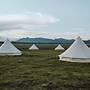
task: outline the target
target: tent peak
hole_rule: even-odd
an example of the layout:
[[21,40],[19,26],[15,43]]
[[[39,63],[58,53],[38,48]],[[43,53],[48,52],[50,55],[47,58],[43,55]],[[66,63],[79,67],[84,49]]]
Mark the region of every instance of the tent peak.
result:
[[79,36],[75,39],[78,40],[82,40],[80,36]]

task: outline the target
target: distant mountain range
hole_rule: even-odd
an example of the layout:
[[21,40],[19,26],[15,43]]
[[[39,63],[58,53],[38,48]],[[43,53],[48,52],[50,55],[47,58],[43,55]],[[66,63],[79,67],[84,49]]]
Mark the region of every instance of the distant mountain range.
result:
[[[23,43],[29,43],[42,44],[40,43],[45,44],[60,44],[58,43],[63,44],[69,44],[73,43],[74,39],[67,39],[61,38],[55,39],[41,38],[32,38],[26,37],[28,38],[22,38],[16,41],[16,42]],[[90,44],[90,40],[86,40],[85,42],[86,44]]]

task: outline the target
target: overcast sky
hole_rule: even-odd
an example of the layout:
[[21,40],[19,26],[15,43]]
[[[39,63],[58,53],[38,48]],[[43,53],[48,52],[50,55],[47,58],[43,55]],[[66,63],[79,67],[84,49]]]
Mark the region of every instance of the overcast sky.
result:
[[90,39],[90,0],[0,0],[0,37],[8,38],[15,39],[13,38],[31,37],[38,37],[55,38],[76,38],[74,37],[80,36],[84,39]]

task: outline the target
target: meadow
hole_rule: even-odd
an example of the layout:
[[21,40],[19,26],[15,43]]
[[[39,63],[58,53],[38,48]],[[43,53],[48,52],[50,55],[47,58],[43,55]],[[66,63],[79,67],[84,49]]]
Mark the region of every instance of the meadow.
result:
[[[52,50],[56,47],[56,43],[55,45],[46,44],[48,45],[41,44],[37,46],[40,48],[41,48],[41,50],[35,51],[29,51],[28,49],[30,45],[28,44],[15,44],[15,46],[19,48],[22,52],[23,54],[20,56],[0,56],[0,90],[90,90],[90,63],[73,63],[69,62],[59,61],[58,55],[62,53],[64,51],[56,51]],[[64,48],[67,49],[69,45],[64,45]]]

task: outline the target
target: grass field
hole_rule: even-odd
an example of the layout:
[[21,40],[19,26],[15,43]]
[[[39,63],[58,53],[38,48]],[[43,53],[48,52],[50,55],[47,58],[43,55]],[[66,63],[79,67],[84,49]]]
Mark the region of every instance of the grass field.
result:
[[[75,63],[63,62],[58,60],[58,55],[62,53],[63,52],[57,51],[52,50],[56,45],[39,45],[39,47],[43,48],[43,50],[35,51],[30,51],[28,50],[29,46],[29,44],[22,44],[24,45],[19,44],[15,46],[17,46],[20,50],[22,50],[23,55],[21,56],[0,56],[0,90],[90,90],[90,64],[88,63]],[[50,51],[49,49],[50,47],[51,49]],[[63,47],[67,48],[66,46]]]

